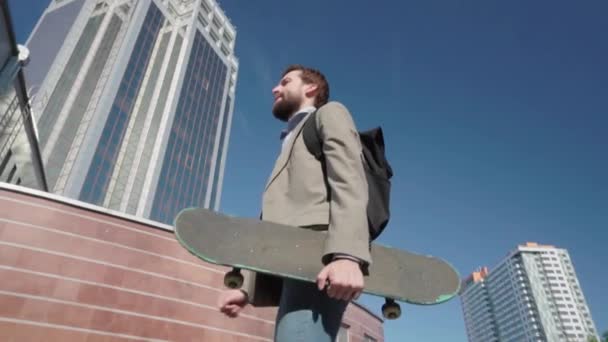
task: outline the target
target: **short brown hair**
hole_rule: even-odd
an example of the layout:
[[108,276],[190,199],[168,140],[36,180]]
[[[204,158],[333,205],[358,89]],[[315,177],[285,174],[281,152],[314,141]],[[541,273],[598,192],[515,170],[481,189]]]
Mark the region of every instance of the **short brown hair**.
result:
[[319,70],[303,66],[304,65],[294,64],[287,67],[283,73],[283,77],[288,73],[292,71],[297,70],[301,71],[301,78],[304,82],[308,84],[313,83],[317,85],[318,89],[315,99],[314,105],[318,108],[327,103],[329,99],[329,85],[325,77]]

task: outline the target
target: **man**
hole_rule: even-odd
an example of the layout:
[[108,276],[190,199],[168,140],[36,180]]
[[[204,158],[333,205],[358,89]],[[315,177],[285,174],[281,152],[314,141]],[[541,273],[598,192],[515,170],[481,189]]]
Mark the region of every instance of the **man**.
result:
[[[335,341],[347,303],[359,296],[364,286],[363,271],[371,262],[366,212],[368,197],[367,185],[362,163],[362,150],[356,127],[348,110],[341,103],[329,102],[329,86],[325,78],[319,71],[299,65],[294,65],[287,68],[278,84],[272,91],[274,98],[272,112],[276,118],[288,124],[282,135],[282,148],[263,194],[262,219],[304,228],[326,231],[327,236],[324,254],[319,257],[324,266],[318,275],[316,284],[277,278],[254,273],[246,274],[245,284],[242,290],[229,290],[221,293],[218,304],[221,311],[230,317],[236,317],[247,303],[257,306],[279,305],[275,335],[275,341]],[[324,157],[323,164],[307,150],[301,134],[305,121],[316,110],[316,123],[322,142]]]

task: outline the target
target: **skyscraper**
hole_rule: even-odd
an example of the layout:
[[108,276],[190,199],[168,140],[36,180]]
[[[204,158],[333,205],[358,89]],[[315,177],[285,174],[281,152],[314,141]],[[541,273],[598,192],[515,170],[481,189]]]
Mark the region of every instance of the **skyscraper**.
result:
[[526,243],[513,251],[493,270],[489,272],[487,267],[482,268],[464,281],[461,292],[461,300],[468,338],[470,342],[549,341],[586,342],[589,336],[597,337],[597,332],[568,252],[564,249],[532,243]]
[[175,215],[182,207],[197,206],[218,209],[233,109],[238,62],[234,54],[236,31],[214,0],[57,0],[51,2],[36,26],[27,44],[32,56],[31,66],[24,70],[33,101],[32,109],[38,123],[39,135],[50,191],[115,210],[171,224]]

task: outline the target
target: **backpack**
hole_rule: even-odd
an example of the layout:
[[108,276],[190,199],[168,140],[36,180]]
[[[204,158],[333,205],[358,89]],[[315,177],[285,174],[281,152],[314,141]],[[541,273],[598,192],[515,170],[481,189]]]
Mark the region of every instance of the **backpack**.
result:
[[[376,239],[384,230],[390,218],[390,210],[389,206],[391,185],[390,180],[393,175],[392,169],[385,155],[384,141],[382,129],[378,127],[364,132],[358,132],[362,146],[363,156],[363,165],[368,185],[369,198],[367,208],[367,213],[370,242]],[[305,123],[302,132],[305,145],[311,154],[324,165],[324,158],[322,150],[322,142],[316,126],[316,112],[313,112],[309,117]]]

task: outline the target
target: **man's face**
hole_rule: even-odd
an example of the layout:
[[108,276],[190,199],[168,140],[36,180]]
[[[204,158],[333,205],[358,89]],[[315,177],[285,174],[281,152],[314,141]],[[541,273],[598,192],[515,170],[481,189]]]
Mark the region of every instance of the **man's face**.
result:
[[299,110],[305,98],[305,94],[310,85],[305,84],[300,77],[302,71],[298,70],[293,70],[288,73],[280,80],[278,85],[274,87],[272,91],[274,99],[272,111],[275,117],[282,121],[287,121],[292,114]]

